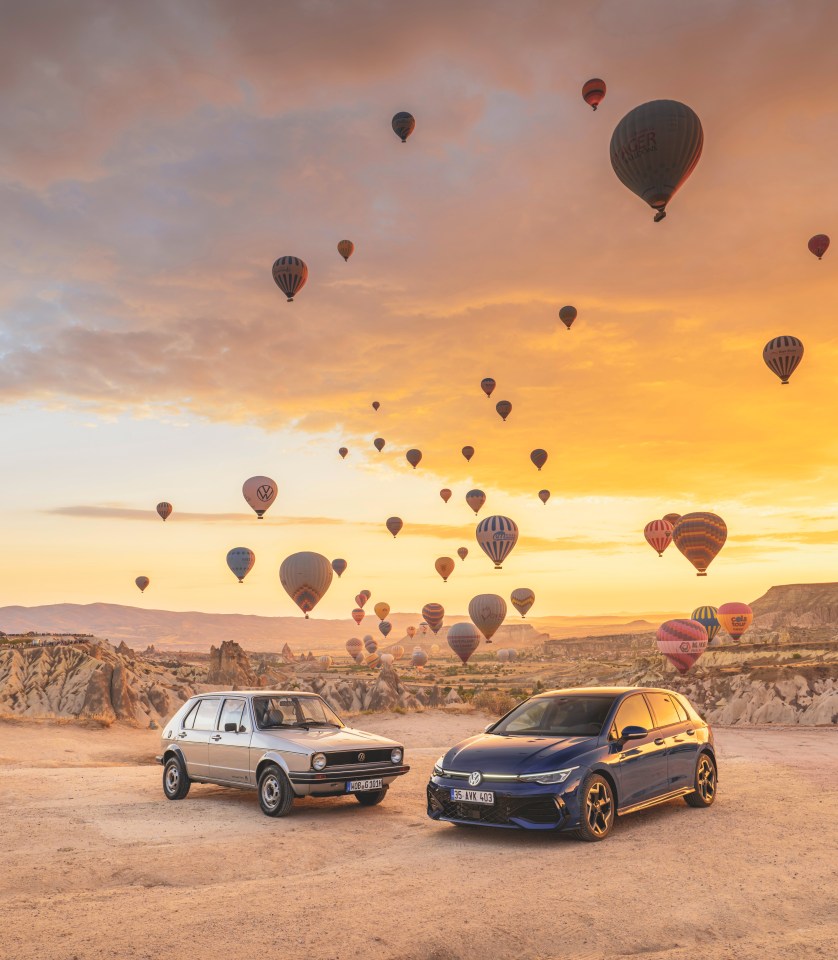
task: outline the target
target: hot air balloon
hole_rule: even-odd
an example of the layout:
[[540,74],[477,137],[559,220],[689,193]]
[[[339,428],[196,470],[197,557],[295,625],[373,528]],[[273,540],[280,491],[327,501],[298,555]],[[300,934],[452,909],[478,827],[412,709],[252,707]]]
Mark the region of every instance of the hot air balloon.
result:
[[693,611],[690,618],[704,625],[708,635],[708,642],[712,642],[719,630],[721,625],[718,616],[718,608],[711,606],[700,606]]
[[505,400],[497,402],[496,406],[496,410],[504,422],[505,422],[511,412],[512,406],[511,402]]
[[657,223],[666,216],[666,206],[673,196],[688,178],[699,161],[703,145],[703,133],[701,123],[694,111],[684,104],[670,100],[657,100],[640,105],[624,116],[613,132],[610,147],[611,163],[616,174],[623,183],[656,211],[654,219]]
[[406,628],[406,635],[412,640],[416,633],[416,627],[411,625]]
[[509,661],[509,651],[506,649],[498,649],[496,654],[498,661],[504,663]]
[[808,250],[819,259],[820,261],[830,245],[830,238],[824,234],[819,234],[810,238],[808,242]]
[[381,657],[377,651],[367,653],[363,658],[363,664],[369,668],[374,669],[380,668],[381,664]]
[[385,602],[380,602],[374,605],[374,611],[380,620],[385,620],[391,609],[389,604]]
[[372,653],[376,652],[378,648],[378,644],[376,640],[370,635],[365,635],[364,640],[364,646],[368,653]]
[[542,449],[534,449],[530,455],[530,459],[540,472],[542,468],[548,459],[548,455],[546,451]]
[[339,578],[340,578],[347,568],[348,565],[345,559],[338,558],[332,561],[332,568]]
[[302,260],[293,256],[284,256],[277,259],[273,264],[272,271],[274,281],[287,298],[287,302],[292,302],[296,293],[305,285],[308,275],[308,268]]
[[422,452],[417,449],[411,449],[406,452],[406,458],[408,462],[413,468],[415,470],[422,458]]
[[452,494],[451,490],[447,488],[440,489],[440,496],[446,504],[448,502]]
[[531,607],[535,600],[534,592],[528,588],[518,588],[513,591],[511,595],[511,601],[513,605],[520,614],[524,618]]
[[435,569],[446,583],[448,578],[453,571],[455,565],[453,560],[449,557],[440,557],[435,562]]
[[587,81],[583,84],[582,93],[583,98],[587,104],[591,106],[593,111],[595,111],[604,98],[606,91],[606,85],[604,81],[598,78],[594,78]]
[[383,438],[376,438],[374,441],[374,445],[378,452],[382,452],[381,451],[385,445],[385,442]]
[[318,658],[318,661],[324,668],[328,669],[332,664],[332,657],[328,655],[323,655]]
[[363,591],[354,597],[357,607],[363,608],[369,598]]
[[396,645],[391,647],[389,651],[395,660],[399,660],[404,657],[405,651],[404,647],[400,645]]
[[662,518],[670,523],[674,526],[681,518],[681,515],[674,513],[668,513]]
[[144,593],[144,590],[149,586],[150,582],[149,578],[145,576],[139,576],[135,579],[135,583],[141,593]]
[[492,378],[488,377],[481,380],[481,387],[487,397],[490,397],[496,386],[496,381]]
[[360,591],[360,595],[364,597],[366,602],[367,601],[371,598],[371,593],[372,592],[367,589],[363,589]]
[[801,361],[804,350],[802,342],[797,338],[790,336],[780,336],[774,338],[767,343],[763,350],[763,359],[766,364],[780,379],[782,385],[787,385],[790,377]]
[[338,451],[342,459],[345,459],[348,453],[348,448],[344,447],[340,447]]
[[392,629],[392,624],[386,620],[382,620],[378,625],[378,629],[385,638],[388,636]]
[[649,545],[658,552],[658,556],[661,557],[663,552],[669,545],[672,539],[673,525],[668,521],[664,519],[650,521],[644,528],[644,535]]
[[501,596],[493,594],[482,594],[472,598],[468,606],[469,617],[477,628],[483,635],[489,644],[492,637],[505,619],[507,609],[505,600]]
[[243,583],[244,578],[254,566],[255,562],[255,554],[248,548],[239,547],[231,549],[227,554],[226,561],[229,568],[238,579],[238,583]]
[[441,647],[437,644],[432,644],[430,650],[431,655],[435,656],[439,656],[441,652]]
[[495,515],[486,518],[477,525],[476,532],[476,539],[481,548],[494,563],[496,569],[502,569],[502,563],[517,543],[518,535],[517,525],[510,519],[499,515]]
[[423,619],[427,625],[436,636],[442,625],[444,616],[444,609],[442,605],[438,603],[429,603],[424,605],[421,612]]
[[738,641],[751,624],[753,619],[753,612],[750,606],[744,603],[734,602],[721,605],[718,609],[718,620],[734,641]]
[[415,118],[408,112],[402,111],[395,114],[392,120],[392,127],[397,136],[398,136],[404,144],[415,128]]
[[698,576],[706,576],[706,569],[724,545],[727,535],[727,528],[723,518],[708,512],[697,512],[683,515],[673,529],[672,538],[677,548],[696,568]]
[[468,554],[468,548],[464,547],[460,547],[457,551],[458,555],[461,560],[465,560]]
[[550,498],[551,494],[549,490],[545,489],[539,491],[538,496],[542,503],[546,505],[547,502]]
[[271,478],[263,476],[254,476],[245,481],[242,489],[245,500],[257,514],[258,519],[262,519],[263,515],[276,499],[277,493],[277,485]]
[[394,655],[391,653],[384,653],[380,655],[380,659],[382,666],[392,666],[395,659]]
[[516,660],[518,655],[516,649],[509,648],[509,659],[511,663]]
[[173,508],[171,503],[165,502],[161,502],[157,504],[156,510],[158,514],[164,522],[171,515]]
[[475,451],[472,446],[464,446],[462,449],[462,454],[467,461],[470,461],[473,456]]
[[363,645],[361,640],[357,638],[352,638],[346,642],[345,646],[347,651],[352,658],[356,658],[363,648]]
[[375,412],[380,408],[380,402],[376,401],[373,401],[371,405]]
[[332,581],[332,567],[327,558],[315,552],[303,551],[291,555],[285,558],[280,566],[279,575],[282,586],[308,619],[310,613],[326,593]]
[[468,492],[465,497],[467,503],[476,515],[485,503],[486,499],[486,495],[482,490],[475,489]]
[[480,643],[480,638],[476,628],[472,623],[458,623],[449,628],[447,636],[448,645],[465,665]]
[[411,660],[412,666],[418,670],[422,670],[428,662],[428,657],[424,650],[418,649],[412,652]]
[[403,527],[403,521],[397,517],[389,517],[386,522],[386,528],[393,535],[394,539]]
[[347,261],[354,251],[354,243],[348,240],[342,240],[337,245],[337,249],[340,255]]
[[681,674],[685,674],[705,650],[708,642],[707,631],[701,623],[691,619],[674,619],[664,623],[657,630],[657,645],[659,650]]
[[352,610],[352,617],[355,621],[359,626],[362,620],[363,620],[365,615],[365,611],[359,607]]
[[561,308],[559,312],[559,317],[569,331],[577,315],[577,311],[575,307],[568,305]]

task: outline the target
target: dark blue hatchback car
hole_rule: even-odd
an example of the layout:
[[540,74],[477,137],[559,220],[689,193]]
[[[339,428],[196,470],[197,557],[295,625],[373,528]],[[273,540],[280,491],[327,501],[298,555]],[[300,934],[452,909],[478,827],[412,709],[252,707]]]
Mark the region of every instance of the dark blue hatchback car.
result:
[[684,696],[662,688],[572,688],[542,693],[527,699],[482,733],[458,744],[437,761],[427,789],[428,811],[430,818],[459,824],[538,830],[571,830],[580,839],[598,842],[610,834],[616,817],[682,796],[691,807],[707,807],[714,801],[717,784],[717,766],[712,731]]

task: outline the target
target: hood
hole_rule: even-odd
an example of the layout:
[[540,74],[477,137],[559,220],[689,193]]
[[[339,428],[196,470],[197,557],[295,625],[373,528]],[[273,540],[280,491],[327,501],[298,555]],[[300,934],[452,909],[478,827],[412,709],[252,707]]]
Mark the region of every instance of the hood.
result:
[[398,742],[349,727],[338,729],[330,727],[312,727],[307,730],[300,728],[282,728],[274,730],[261,730],[259,736],[290,742],[315,752],[341,751],[369,747],[387,748],[402,747]]
[[490,733],[484,733],[464,741],[445,754],[444,765],[447,769],[463,772],[478,770],[498,774],[519,774],[557,769],[595,747],[598,738],[586,737],[570,737],[564,738],[525,736],[503,736]]

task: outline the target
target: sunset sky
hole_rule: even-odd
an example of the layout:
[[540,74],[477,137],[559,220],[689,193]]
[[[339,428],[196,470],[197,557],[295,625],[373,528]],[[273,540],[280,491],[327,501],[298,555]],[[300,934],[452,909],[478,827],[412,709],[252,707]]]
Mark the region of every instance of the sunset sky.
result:
[[[534,2],[185,2],[30,2],[5,7],[0,74],[0,252],[3,605],[101,601],[170,609],[288,615],[298,612],[279,584],[278,563],[292,551],[312,550],[349,561],[314,615],[347,617],[361,588],[403,612],[435,600],[462,614],[473,594],[534,588],[534,615],[672,611],[757,597],[773,584],[835,580],[838,536],[838,192],[834,180],[838,144],[838,5],[831,0]],[[614,126],[633,106],[657,98],[681,99],[698,113],[706,136],[702,159],[661,223],[612,173],[608,146]],[[726,518],[729,540],[703,580],[673,546],[660,560],[643,539],[644,524],[667,513],[707,509]],[[522,539],[498,573],[473,539],[476,521],[496,512],[516,520]],[[782,333],[800,337],[807,352],[784,388],[761,360],[764,342]],[[290,305],[271,281],[271,263],[287,253],[307,261],[309,282]],[[278,481],[279,498],[261,523],[242,499],[241,484],[255,473]],[[255,550],[257,564],[242,587],[225,566],[226,551],[238,545]],[[464,545],[471,554],[444,585],[432,564]],[[596,114],[580,98],[584,80],[604,77],[608,93]],[[402,145],[389,127],[400,109],[415,114],[416,132]],[[811,234],[831,233],[834,246],[819,263],[806,249]],[[479,519],[464,503],[472,486],[488,493]],[[564,303],[580,311],[570,333],[557,319]],[[541,474],[528,460],[535,446],[550,454]],[[395,541],[383,526],[392,514],[406,523]],[[344,237],[357,245],[348,264],[335,251]],[[166,525],[153,512],[160,499],[175,505]],[[416,472],[403,459],[411,446],[425,454]],[[514,403],[508,423],[494,413],[499,398]],[[486,375],[499,384],[490,402],[479,389]],[[143,596],[133,584],[140,573],[153,581]],[[466,443],[478,451],[470,464],[459,453]]]

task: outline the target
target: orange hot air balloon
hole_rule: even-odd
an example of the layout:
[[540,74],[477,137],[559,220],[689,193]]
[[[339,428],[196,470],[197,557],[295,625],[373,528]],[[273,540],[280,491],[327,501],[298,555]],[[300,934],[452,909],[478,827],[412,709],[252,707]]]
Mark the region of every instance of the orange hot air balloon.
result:
[[663,519],[674,525],[681,519],[681,515],[674,513],[669,513],[664,515]]
[[382,452],[381,451],[385,445],[385,442],[383,438],[376,438],[373,443],[378,452]]
[[164,522],[171,515],[173,508],[171,503],[165,502],[161,502],[157,504],[156,510],[158,514]]
[[403,527],[403,521],[398,517],[390,517],[386,522],[386,526],[388,530],[393,536],[395,538]]
[[586,103],[591,106],[594,112],[605,97],[606,91],[606,85],[604,81],[598,78],[594,78],[587,81],[583,84],[582,93],[583,98]]
[[696,568],[698,576],[706,576],[706,569],[724,545],[727,537],[727,527],[723,519],[717,515],[707,512],[696,512],[683,515],[673,529],[672,538],[677,548]]
[[468,554],[468,549],[465,547],[460,547],[457,551],[458,555],[461,560],[465,560]]
[[342,240],[337,245],[337,249],[340,255],[347,261],[354,251],[354,243],[348,240]]
[[409,449],[405,455],[408,462],[413,468],[415,470],[422,458],[422,452],[417,449]]
[[548,455],[546,451],[542,449],[534,449],[530,455],[530,459],[540,472],[542,468],[548,459]]
[[[406,628],[406,635],[412,640],[416,633],[416,627],[411,625]],[[403,656],[403,649],[401,654]],[[395,658],[399,660],[399,657]]]
[[662,554],[671,543],[673,530],[673,525],[668,521],[664,519],[648,522],[644,529],[644,537],[652,548],[657,551],[659,558]]
[[384,621],[391,610],[390,605],[385,602],[379,602],[374,607],[374,611],[379,620]]
[[781,385],[788,385],[788,380],[802,360],[804,349],[802,342],[797,338],[790,336],[780,336],[774,338],[767,343],[763,350],[763,358],[766,365],[781,379]]
[[505,400],[497,402],[496,406],[496,411],[504,422],[505,422],[512,409],[512,404],[508,401]]
[[734,641],[739,640],[753,622],[753,611],[749,605],[741,602],[724,603],[718,608],[717,617],[722,626],[728,633]]
[[808,242],[808,250],[820,260],[821,260],[830,245],[830,238],[824,234],[819,234],[810,238]]
[[469,505],[476,515],[485,503],[486,501],[486,496],[484,492],[477,489],[475,489],[468,492],[465,497],[467,504]]
[[340,447],[338,451],[338,452],[342,459],[345,459],[348,453],[348,448],[344,447]]
[[446,504],[449,501],[452,495],[452,491],[447,488],[443,488],[440,492],[440,496]]
[[569,305],[561,308],[559,312],[559,317],[561,321],[569,331],[577,315],[577,311],[575,307]]
[[472,446],[464,446],[462,449],[462,454],[467,461],[470,461],[473,456],[475,451]]
[[686,673],[706,649],[708,641],[707,630],[700,622],[689,619],[676,619],[665,622],[657,629],[657,645],[659,650],[682,675]]
[[545,505],[550,498],[551,494],[549,490],[545,489],[539,491],[538,495],[541,500]]
[[351,614],[356,623],[356,624],[360,625],[361,621],[363,620],[365,615],[365,611],[359,607],[354,609]]
[[496,386],[496,381],[492,378],[488,377],[481,380],[481,388],[484,392],[486,394],[487,398],[490,397]]
[[435,568],[445,583],[452,572],[453,572],[455,565],[454,561],[449,557],[440,557],[435,562]]
[[380,407],[380,402],[377,401],[373,401],[371,405],[374,410],[377,411]]

